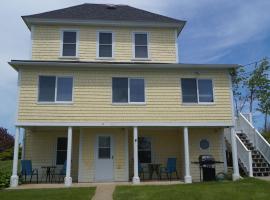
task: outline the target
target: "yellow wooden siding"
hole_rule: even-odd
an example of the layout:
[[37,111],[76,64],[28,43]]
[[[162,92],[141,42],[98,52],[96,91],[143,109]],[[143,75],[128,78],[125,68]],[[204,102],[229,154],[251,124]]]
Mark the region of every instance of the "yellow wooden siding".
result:
[[[229,80],[228,73],[224,70],[200,70],[200,73],[194,73],[198,70],[157,70],[105,69],[94,69],[90,70],[74,69],[44,69],[32,67],[32,68],[21,70],[21,81],[18,122],[23,122],[139,122],[209,122],[232,123],[232,115]],[[37,103],[38,89],[38,75],[72,75],[74,78],[74,90],[73,103],[69,105],[61,104],[41,104]],[[146,105],[116,105],[112,104],[111,92],[112,78],[115,76],[144,77],[145,83]],[[188,105],[182,104],[180,81],[182,77],[212,78],[214,85],[214,93],[215,103],[207,105]]]
[[104,27],[82,26],[62,27],[64,26],[47,26],[35,25],[32,34],[32,60],[59,60],[61,47],[61,30],[66,29],[75,30],[73,29],[79,30],[79,61],[102,61],[97,59],[96,58],[96,49],[97,31],[107,30],[108,31],[113,31],[115,39],[114,42],[115,46],[114,51],[114,59],[110,61],[121,61],[125,62],[132,61],[133,57],[132,51],[132,32],[136,31],[145,32],[149,32],[149,50],[150,58],[149,62],[153,62],[176,63],[175,29],[169,28],[164,29],[158,28],[146,28],[116,27]]
[[[39,171],[40,179],[44,173],[44,169],[40,168],[43,166],[50,166],[56,164],[56,159],[57,137],[67,137],[67,130],[62,129],[58,128],[59,129],[37,128],[39,129],[26,129],[25,142],[25,159],[32,161],[33,168],[37,168]],[[79,132],[76,130],[73,131],[72,154],[72,166],[71,164],[72,169],[71,174],[74,181],[77,181],[78,173],[78,158],[79,136]],[[57,166],[57,171],[61,170],[62,166]],[[42,181],[45,181],[44,176]]]
[[[190,161],[191,161],[190,168],[192,179],[192,180],[196,182],[200,180],[200,175],[199,168],[198,164],[193,164],[191,163],[198,160],[199,155],[212,155],[215,159],[217,161],[224,161],[222,139],[225,139],[222,137],[223,133],[223,129],[215,128],[195,128],[197,129],[190,128],[189,131],[189,141]],[[209,149],[203,151],[200,147],[200,142],[202,139],[206,139],[209,141],[210,145]],[[216,164],[216,174],[220,172],[224,172],[224,164]]]
[[108,134],[112,135],[114,143],[114,181],[126,181],[128,180],[126,172],[127,172],[127,168],[125,160],[126,159],[125,154],[125,134],[124,129],[110,128],[111,129],[101,128],[83,128],[82,131],[82,142],[81,160],[79,160],[79,179],[78,177],[79,182],[95,182],[95,145],[96,139],[98,134]]

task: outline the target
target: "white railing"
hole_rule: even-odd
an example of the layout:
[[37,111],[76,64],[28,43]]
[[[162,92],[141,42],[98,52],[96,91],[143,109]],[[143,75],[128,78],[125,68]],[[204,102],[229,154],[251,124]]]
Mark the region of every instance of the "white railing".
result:
[[246,147],[238,136],[236,135],[237,152],[238,156],[246,169],[248,171],[249,177],[253,177],[253,173],[252,158],[252,152],[246,148]]
[[256,129],[241,112],[237,120],[237,130],[239,131],[243,131],[243,133],[245,133],[250,141],[251,141],[255,148],[256,149],[262,154],[268,163],[270,163],[270,145],[265,139]]

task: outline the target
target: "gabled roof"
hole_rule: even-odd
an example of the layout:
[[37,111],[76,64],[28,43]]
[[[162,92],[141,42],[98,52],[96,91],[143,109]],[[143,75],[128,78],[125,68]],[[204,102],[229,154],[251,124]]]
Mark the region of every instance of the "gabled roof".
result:
[[66,8],[51,11],[32,15],[22,16],[23,20],[24,20],[28,27],[34,22],[40,21],[50,21],[54,20],[54,21],[58,20],[63,21],[67,20],[74,21],[108,21],[125,22],[148,23],[152,23],[158,25],[166,24],[170,24],[182,29],[185,23],[185,21],[172,18],[143,10],[126,5],[99,4],[91,4],[85,3],[87,4],[83,4]]

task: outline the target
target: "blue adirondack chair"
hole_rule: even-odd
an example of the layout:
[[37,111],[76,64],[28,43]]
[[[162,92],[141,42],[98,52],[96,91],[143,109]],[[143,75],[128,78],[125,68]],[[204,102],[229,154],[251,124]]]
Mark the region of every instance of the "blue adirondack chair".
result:
[[162,178],[162,174],[165,173],[166,173],[167,177],[167,178],[171,180],[173,172],[174,173],[175,173],[178,180],[179,176],[178,178],[178,173],[176,167],[176,158],[168,158],[167,162],[167,166],[165,167],[161,167],[160,170],[160,179]]
[[37,184],[38,182],[38,169],[34,169],[32,168],[32,164],[31,160],[21,160],[21,176],[24,176],[25,178],[25,183],[26,181],[26,177],[29,176],[30,176],[30,184],[32,180],[32,176],[35,175],[37,177],[36,181],[37,179]]

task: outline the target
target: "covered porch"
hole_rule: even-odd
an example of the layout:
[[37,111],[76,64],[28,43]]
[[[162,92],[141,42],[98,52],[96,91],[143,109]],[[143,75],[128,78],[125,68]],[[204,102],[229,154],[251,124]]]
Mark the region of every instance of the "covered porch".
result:
[[[225,162],[215,166],[216,173],[223,172],[227,172],[225,147],[224,140],[224,127],[188,127],[164,126],[160,127],[148,126],[113,126],[101,127],[71,126],[67,127],[53,126],[28,126],[28,127],[16,127],[15,145],[13,165],[13,174],[11,178],[11,186],[15,188],[18,184],[18,175],[17,171],[18,161],[18,152],[19,136],[22,129],[24,129],[24,138],[22,160],[31,160],[32,164],[32,168],[36,168],[39,173],[39,182],[45,182],[46,174],[46,167],[51,166],[55,168],[55,178],[64,168],[64,175],[49,182],[64,182],[65,186],[71,186],[72,182],[85,183],[110,182],[126,182],[131,181],[135,184],[142,182],[168,180],[167,173],[159,174],[160,170],[167,167],[168,159],[175,159],[175,171],[169,179],[176,181],[188,183],[200,181],[200,172],[198,164],[193,163],[198,160],[199,155],[212,155],[218,161]],[[236,149],[236,145],[232,145],[234,171],[233,178],[238,180],[239,176]],[[158,166],[158,170],[151,175],[150,165]],[[235,133],[232,127],[230,134],[234,136]],[[232,144],[235,144],[235,137],[231,137],[232,139]]]

